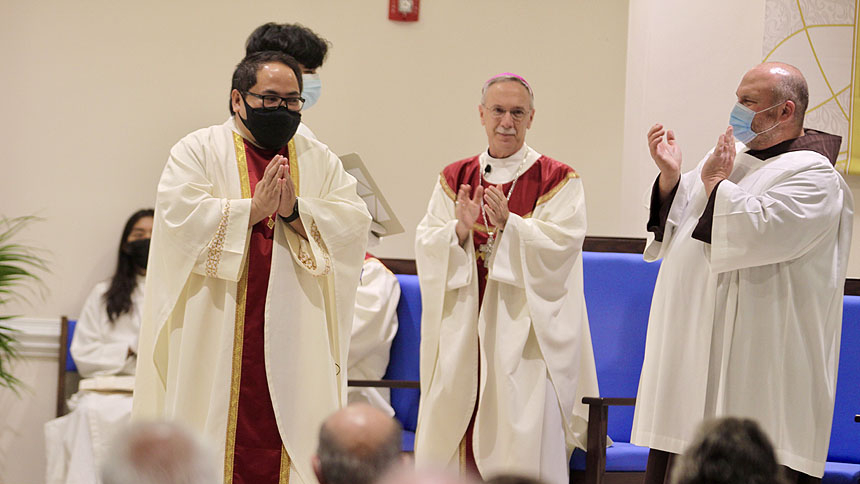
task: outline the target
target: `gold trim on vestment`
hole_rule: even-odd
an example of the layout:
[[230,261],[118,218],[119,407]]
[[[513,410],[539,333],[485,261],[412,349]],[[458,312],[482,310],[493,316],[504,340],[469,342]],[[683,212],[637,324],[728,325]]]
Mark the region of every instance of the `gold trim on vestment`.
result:
[[460,476],[466,476],[467,470],[467,460],[466,456],[467,452],[466,445],[466,438],[465,434],[461,441],[459,448],[459,466]]
[[222,216],[215,234],[208,246],[208,252],[205,264],[206,275],[210,277],[216,277],[222,254],[229,220],[230,210],[230,200],[227,199],[222,212]]
[[295,196],[298,197],[299,195],[299,183],[300,179],[299,172],[299,167],[295,145],[294,138],[288,142],[288,154],[290,170],[290,175],[293,183]]
[[440,173],[440,183],[443,189],[452,201],[456,201],[456,192],[448,185],[447,180],[444,175],[444,173]]
[[290,480],[290,475],[291,459],[288,454],[285,448],[282,446],[280,465],[279,480],[279,484],[289,484]]
[[579,175],[575,171],[571,171],[557,184],[545,194],[539,197],[536,203],[536,207],[548,201],[556,195],[566,184],[570,179],[575,178],[579,178]]
[[[241,277],[237,285],[236,308],[235,312],[234,335],[230,392],[230,400],[228,412],[227,432],[225,442],[224,484],[232,484],[235,447],[235,441],[238,413],[238,405],[241,375],[241,370],[244,330],[245,309],[247,296],[248,270],[249,259],[246,258]],[[240,135],[234,133],[234,144],[235,146],[242,198],[251,198],[251,192],[243,139]]]
[[[309,234],[315,243],[319,246],[322,253],[324,265],[321,273],[315,275],[320,276],[324,276],[330,273],[331,269],[331,259],[315,221],[312,221]],[[312,272],[317,272],[317,264],[315,259],[303,249],[303,248],[300,244],[299,249],[298,258],[307,269]]]
[[249,175],[245,150],[244,140],[239,133],[234,132],[233,137],[239,174],[241,191],[242,191],[242,198],[251,198]]

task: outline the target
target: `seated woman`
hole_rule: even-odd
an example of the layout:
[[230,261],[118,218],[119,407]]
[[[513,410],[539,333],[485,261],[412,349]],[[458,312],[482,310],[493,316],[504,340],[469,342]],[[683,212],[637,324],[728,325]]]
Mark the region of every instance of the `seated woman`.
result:
[[69,400],[70,413],[45,424],[47,458],[46,483],[99,483],[98,470],[108,443],[116,430],[127,422],[131,411],[136,355],[142,307],[145,276],[154,213],[152,209],[144,209],[133,214],[126,223],[119,246],[116,270],[112,278],[96,285],[85,302],[73,336],[70,352],[81,376],[80,391]]

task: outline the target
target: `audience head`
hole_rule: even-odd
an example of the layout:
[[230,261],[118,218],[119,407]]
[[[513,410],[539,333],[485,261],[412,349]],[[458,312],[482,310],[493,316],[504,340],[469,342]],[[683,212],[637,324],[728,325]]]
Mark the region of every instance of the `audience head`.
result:
[[513,155],[522,147],[525,141],[526,132],[531,126],[535,112],[533,92],[529,84],[520,76],[509,73],[503,73],[495,76],[486,81],[482,89],[481,103],[478,107],[481,123],[485,128],[488,137],[489,155],[498,158],[503,158]]
[[164,422],[140,422],[129,426],[117,435],[102,468],[102,484],[210,484],[218,482],[217,467],[216,462],[194,437],[183,428],[174,423]]
[[545,484],[541,480],[531,477],[521,475],[509,474],[501,474],[486,480],[485,479],[485,484]]
[[782,484],[781,467],[777,462],[773,448],[767,436],[753,420],[738,418],[723,418],[704,422],[700,425],[695,438],[688,449],[681,457],[672,474],[672,484]]
[[401,445],[401,427],[398,422],[381,411],[367,404],[355,403],[342,408],[327,418],[321,427],[317,452],[313,459],[313,467],[320,484],[369,484],[375,482],[385,473],[402,462]]
[[477,484],[477,481],[468,476],[463,476],[444,470],[423,469],[417,470],[401,466],[386,474],[379,482],[379,484]]
[[153,223],[154,209],[148,208],[136,212],[127,220],[121,236],[118,252],[116,269],[108,289],[105,294],[105,301],[109,319],[112,323],[119,316],[130,311],[132,306],[131,295],[137,285],[137,276],[146,272]]
[[774,62],[759,64],[745,74],[736,90],[737,102],[747,108],[746,112],[752,117],[751,130],[758,134],[749,142],[738,136],[751,149],[761,150],[800,136],[808,103],[808,88],[805,78],[797,68],[789,64]]

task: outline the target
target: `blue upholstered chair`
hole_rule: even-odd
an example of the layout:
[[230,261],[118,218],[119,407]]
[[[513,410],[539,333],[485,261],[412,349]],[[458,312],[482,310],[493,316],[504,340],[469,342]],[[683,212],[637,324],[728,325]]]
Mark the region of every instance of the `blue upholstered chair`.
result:
[[828,458],[825,468],[825,474],[822,480],[822,484],[860,484],[860,424],[854,422],[854,417],[860,410],[860,296],[844,296],[842,331],[839,370],[837,379],[836,398]]

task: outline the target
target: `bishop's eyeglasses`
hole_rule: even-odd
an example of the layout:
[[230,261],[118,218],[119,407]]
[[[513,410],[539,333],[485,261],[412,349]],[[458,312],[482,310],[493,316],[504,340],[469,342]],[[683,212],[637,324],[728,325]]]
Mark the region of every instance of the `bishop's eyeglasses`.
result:
[[514,121],[518,122],[523,120],[530,112],[520,108],[514,108],[510,110],[507,110],[499,106],[495,106],[489,107],[485,105],[484,106],[488,111],[493,118],[498,119],[503,118],[506,113],[510,113]]

